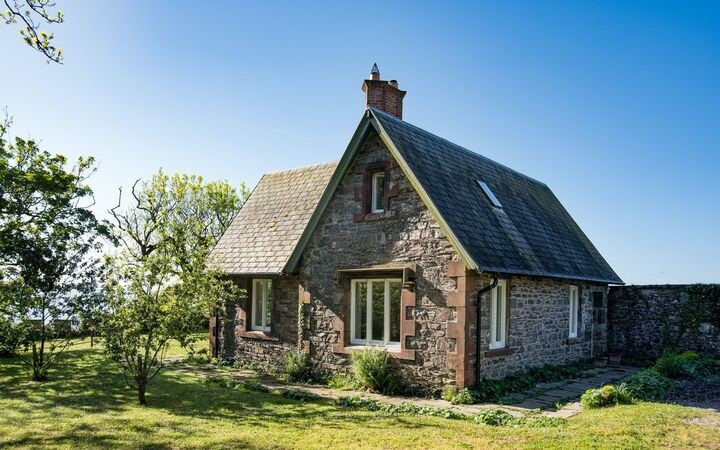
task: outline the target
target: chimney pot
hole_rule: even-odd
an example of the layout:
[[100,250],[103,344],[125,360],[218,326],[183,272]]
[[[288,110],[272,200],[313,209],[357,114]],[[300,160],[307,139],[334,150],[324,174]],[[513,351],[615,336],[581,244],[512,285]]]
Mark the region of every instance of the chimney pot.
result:
[[373,80],[380,80],[380,74],[379,69],[376,63],[374,63],[371,69],[370,75],[370,79]]
[[403,100],[406,92],[399,89],[397,80],[385,81],[380,79],[380,73],[377,64],[373,64],[370,75],[370,79],[366,79],[362,85],[362,89],[365,93],[366,107],[373,107],[383,111],[396,117],[402,120]]

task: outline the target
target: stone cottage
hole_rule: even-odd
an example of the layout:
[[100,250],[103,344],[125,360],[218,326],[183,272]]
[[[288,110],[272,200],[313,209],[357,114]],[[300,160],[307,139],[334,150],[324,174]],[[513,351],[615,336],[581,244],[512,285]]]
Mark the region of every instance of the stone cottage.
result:
[[245,294],[226,305],[227,313],[211,321],[210,342],[213,353],[221,357],[239,357],[262,364],[279,364],[288,348],[302,347],[318,365],[332,372],[350,365],[349,353],[368,346],[379,346],[398,359],[409,382],[433,390],[451,383],[463,388],[486,379],[498,379],[532,366],[567,363],[607,352],[606,317],[608,284],[623,283],[545,184],[401,120],[405,93],[395,81],[383,81],[376,65],[363,85],[367,108],[340,161],[264,175],[212,254],[214,263],[236,281]]

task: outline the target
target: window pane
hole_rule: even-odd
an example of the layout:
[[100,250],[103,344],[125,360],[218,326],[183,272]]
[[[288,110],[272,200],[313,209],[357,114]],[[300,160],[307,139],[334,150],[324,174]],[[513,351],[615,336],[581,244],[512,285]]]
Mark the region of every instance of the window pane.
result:
[[366,331],[367,323],[367,282],[355,282],[355,298],[354,323],[355,334],[354,339],[361,340],[367,340],[367,335]]
[[269,328],[272,322],[272,306],[273,302],[272,295],[272,286],[271,281],[268,281],[264,283],[265,285],[264,291],[265,297],[266,309],[266,313],[265,326]]
[[400,332],[401,310],[400,306],[401,302],[401,282],[397,281],[392,281],[389,283],[390,287],[390,333],[389,340],[392,342],[400,342]]
[[373,201],[374,199],[373,209],[378,210],[384,210],[384,174],[378,174],[373,177],[374,184],[373,187]]
[[372,281],[372,293],[371,291],[372,298],[372,335],[371,339],[377,341],[384,341],[384,316],[385,310],[384,306],[385,298],[385,281]]
[[262,299],[264,295],[264,284],[261,282],[255,282],[253,288],[254,286],[253,299],[253,306],[252,304],[253,311],[252,315],[254,319],[253,326],[258,327],[262,327],[262,316],[263,312],[262,307]]
[[504,301],[503,296],[503,290],[501,286],[497,286],[497,293],[496,297],[497,301],[495,311],[495,341],[498,342],[502,341],[502,306]]

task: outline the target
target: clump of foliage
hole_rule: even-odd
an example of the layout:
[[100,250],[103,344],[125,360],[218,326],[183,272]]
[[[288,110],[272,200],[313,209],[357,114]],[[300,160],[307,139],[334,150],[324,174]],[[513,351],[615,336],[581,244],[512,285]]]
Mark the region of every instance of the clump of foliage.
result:
[[286,398],[303,402],[307,402],[319,400],[321,397],[314,393],[299,389],[289,388],[291,389],[285,389],[281,391],[281,395]]
[[12,140],[5,139],[12,122],[7,116],[0,123],[0,352],[15,355],[31,369],[33,380],[45,380],[49,369],[70,345],[69,321],[85,310],[94,308],[104,302],[101,287],[104,273],[98,257],[102,238],[108,235],[106,225],[95,218],[90,208],[93,204],[93,193],[86,180],[95,172],[94,158],[80,158],[72,167],[65,156],[41,150],[37,141],[16,137]]
[[514,417],[508,413],[499,409],[485,410],[476,415],[471,416],[459,412],[451,408],[444,408],[420,406],[405,402],[398,404],[381,403],[374,400],[353,396],[349,397],[341,397],[336,400],[336,404],[343,407],[366,410],[391,415],[403,414],[431,416],[457,420],[467,420],[477,424],[499,426],[530,427],[544,427],[557,426],[565,422],[563,419],[539,416],[521,417]]
[[327,383],[330,388],[341,390],[351,390],[359,388],[352,375],[344,372],[338,372],[333,375],[329,377]]
[[690,350],[680,354],[669,352],[664,353],[656,362],[654,369],[670,378],[675,379],[693,378],[720,373],[720,359],[707,355],[700,355]]
[[210,252],[245,200],[226,182],[204,182],[201,177],[183,175],[167,176],[161,171],[150,180],[140,185],[136,182],[131,191],[132,205],[121,211],[122,195],[111,213],[115,223],[115,235],[121,246],[119,252],[107,258],[110,277],[104,292],[108,300],[108,310],[103,319],[106,348],[112,359],[120,364],[129,382],[137,387],[139,404],[146,404],[145,394],[148,384],[164,366],[163,357],[171,338],[177,340],[185,347],[191,344],[199,318],[205,317],[220,304],[237,297],[237,287],[208,263]]
[[450,419],[466,419],[465,415],[450,408],[443,408],[420,406],[405,402],[398,404],[381,403],[377,401],[354,396],[348,397],[341,397],[336,400],[336,404],[345,407],[379,412],[391,415],[401,414],[424,415],[439,417]]
[[673,379],[691,378],[695,376],[699,365],[700,358],[695,352],[687,352],[680,354],[665,352],[657,361],[654,367],[657,371]]
[[623,385],[631,394],[635,398],[641,400],[657,400],[665,398],[668,392],[673,385],[673,381],[653,368],[649,368],[636,373],[626,380]]
[[476,403],[476,399],[474,394],[471,390],[467,388],[463,388],[454,395],[450,401],[454,404],[471,404]]
[[250,379],[240,380],[225,376],[211,376],[205,379],[205,383],[211,385],[227,389],[243,389],[247,391],[267,393],[271,390],[259,381],[255,379]]
[[384,394],[392,395],[401,392],[402,387],[396,362],[392,358],[386,351],[380,349],[371,348],[352,352],[353,370],[354,378],[360,387]]
[[199,350],[190,349],[188,355],[183,361],[185,364],[198,366],[205,365],[210,363],[212,359],[207,348],[203,348]]
[[240,384],[238,380],[228,377],[222,376],[210,376],[205,379],[205,383],[211,385],[215,386],[229,389],[233,389],[237,388]]
[[454,385],[447,385],[445,386],[444,386],[441,392],[441,398],[449,402],[452,402],[453,398],[457,395],[458,390],[456,386]]
[[270,389],[259,381],[255,379],[242,380],[241,385],[244,389],[248,391],[266,393],[270,392]]
[[311,382],[314,378],[314,371],[310,359],[307,354],[300,349],[291,349],[285,353],[283,364],[283,373],[288,380],[296,382]]
[[505,411],[498,409],[485,409],[480,412],[473,417],[473,421],[476,423],[494,426],[506,426],[511,424],[515,419],[512,415]]
[[609,406],[613,406],[621,404],[629,404],[633,403],[633,397],[630,391],[622,386],[617,387],[613,385],[608,385],[595,389],[589,389],[582,394],[581,401],[582,406],[589,408],[599,408]]
[[0,20],[9,25],[20,23],[22,27],[18,30],[22,39],[27,45],[41,53],[50,61],[61,64],[63,59],[63,51],[53,44],[54,33],[41,30],[41,25],[50,25],[64,23],[64,12],[55,8],[55,3],[51,0],[7,0],[3,3],[8,10],[0,11]]

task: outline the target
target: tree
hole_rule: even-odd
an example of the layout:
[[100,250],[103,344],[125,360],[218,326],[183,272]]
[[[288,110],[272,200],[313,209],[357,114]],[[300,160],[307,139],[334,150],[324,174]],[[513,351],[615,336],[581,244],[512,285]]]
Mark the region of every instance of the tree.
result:
[[243,186],[240,195],[226,182],[204,182],[201,177],[184,175],[167,176],[161,171],[150,180],[139,185],[137,181],[131,190],[132,206],[121,212],[122,190],[118,204],[111,212],[121,250],[109,259],[110,279],[106,291],[108,310],[103,322],[107,351],[122,367],[127,379],[137,387],[139,403],[145,405],[147,386],[163,367],[163,356],[170,340],[175,339],[185,346],[189,344],[199,315],[207,316],[215,303],[232,298],[237,292],[233,283],[208,267],[206,261],[210,251],[241,207],[248,193]]
[[[93,158],[81,158],[70,168],[64,156],[41,151],[35,141],[16,138],[12,144],[4,139],[11,123],[7,117],[0,127],[0,322],[6,338],[6,350],[13,352],[32,369],[33,379],[44,380],[51,365],[66,348],[69,341],[49,342],[58,336],[57,324],[71,319],[98,281],[96,268],[101,236],[107,235],[107,227],[98,221],[88,208],[93,204],[92,191],[85,181],[95,170]],[[28,357],[17,350],[32,348],[32,356]]]
[[48,62],[52,61],[62,65],[63,55],[62,49],[55,47],[53,43],[54,34],[41,30],[41,25],[58,24],[64,22],[64,14],[61,10],[53,11],[57,4],[49,0],[3,0],[7,10],[0,13],[0,18],[7,24],[21,23],[23,27],[18,31],[26,44],[43,54],[47,58]]

